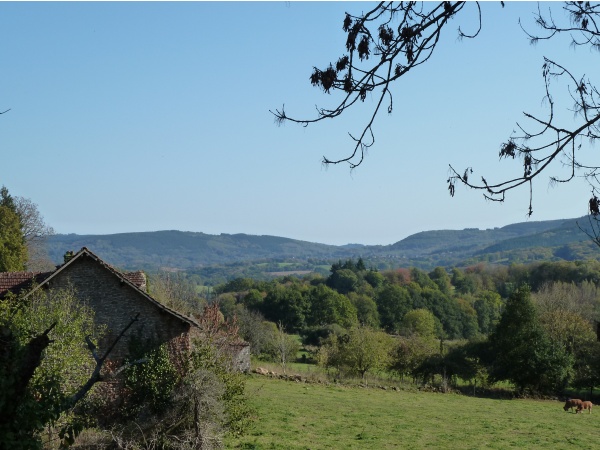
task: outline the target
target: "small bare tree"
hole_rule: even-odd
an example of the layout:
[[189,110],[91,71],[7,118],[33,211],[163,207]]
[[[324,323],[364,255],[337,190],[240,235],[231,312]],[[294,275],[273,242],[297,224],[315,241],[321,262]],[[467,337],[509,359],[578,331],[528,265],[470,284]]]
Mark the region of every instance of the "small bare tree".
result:
[[16,196],[14,199],[15,206],[21,222],[21,228],[28,250],[28,255],[27,268],[31,271],[41,271],[54,269],[54,265],[48,256],[46,245],[46,241],[48,237],[55,234],[54,229],[46,224],[36,204],[31,199]]
[[277,326],[277,330],[275,338],[275,346],[279,362],[282,368],[283,374],[286,374],[287,367],[287,363],[294,360],[299,349],[299,342],[292,336],[286,334],[282,322],[279,322]]
[[149,282],[150,293],[158,300],[166,306],[191,316],[202,312],[206,303],[196,292],[194,284],[190,281],[181,273],[164,271],[161,271],[156,274],[151,276]]

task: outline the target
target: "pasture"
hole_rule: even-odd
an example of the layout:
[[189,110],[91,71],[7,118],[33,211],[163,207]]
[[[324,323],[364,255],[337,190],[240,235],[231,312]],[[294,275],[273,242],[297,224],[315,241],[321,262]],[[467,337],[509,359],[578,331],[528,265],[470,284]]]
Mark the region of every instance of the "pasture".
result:
[[300,450],[335,449],[490,449],[522,448],[583,449],[600,447],[600,407],[592,413],[576,414],[563,411],[564,402],[545,400],[503,400],[471,397],[457,394],[430,393],[413,390],[400,391],[330,385],[298,383],[249,374],[247,382],[247,393],[256,412],[254,424],[243,437],[227,437],[225,447],[231,449],[296,449]]

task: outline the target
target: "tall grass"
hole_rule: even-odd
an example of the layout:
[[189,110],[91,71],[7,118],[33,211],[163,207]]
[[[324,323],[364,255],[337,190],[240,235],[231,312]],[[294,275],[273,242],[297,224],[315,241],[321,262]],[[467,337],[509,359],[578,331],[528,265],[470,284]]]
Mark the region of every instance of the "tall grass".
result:
[[226,448],[239,449],[431,449],[463,449],[550,448],[554,449],[579,448],[598,448],[600,444],[600,407],[597,414],[581,414],[567,413],[562,409],[563,403],[558,401],[514,400],[499,400],[471,397],[462,395],[360,388],[331,385],[298,383],[258,376],[248,376],[247,392],[256,411],[255,421],[250,431],[244,437],[227,437]]

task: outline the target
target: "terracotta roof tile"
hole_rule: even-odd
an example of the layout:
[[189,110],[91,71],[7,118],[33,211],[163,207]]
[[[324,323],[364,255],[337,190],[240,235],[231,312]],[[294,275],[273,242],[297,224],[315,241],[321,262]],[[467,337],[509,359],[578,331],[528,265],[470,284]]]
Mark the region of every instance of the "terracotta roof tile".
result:
[[32,282],[40,283],[53,272],[0,272],[0,297],[2,297],[9,291],[17,294],[23,290],[31,286]]
[[54,271],[50,272],[0,272],[0,299],[9,291],[17,293],[31,285],[32,281],[39,283],[46,281],[57,275],[64,270],[77,259],[86,255],[91,257],[112,273],[138,290],[148,301],[152,302],[155,306],[184,321],[195,327],[199,327],[199,324],[192,318],[183,315],[172,309],[167,307],[156,300],[147,293],[146,286],[146,275],[141,271],[125,273],[106,263],[96,255],[85,247],[82,247],[82,249],[76,253],[66,262],[60,266]]
[[123,272],[123,276],[129,281],[135,285],[142,290],[146,291],[146,282],[147,284],[146,276],[143,271],[136,271],[134,272]]

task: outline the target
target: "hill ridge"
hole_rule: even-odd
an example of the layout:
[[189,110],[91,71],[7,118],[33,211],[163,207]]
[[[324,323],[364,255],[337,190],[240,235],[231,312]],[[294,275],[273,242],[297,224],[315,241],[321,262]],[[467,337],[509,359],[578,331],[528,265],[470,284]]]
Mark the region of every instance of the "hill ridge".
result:
[[213,265],[272,260],[316,260],[327,261],[361,257],[374,261],[384,261],[393,266],[414,266],[423,268],[474,263],[478,261],[505,263],[518,259],[527,251],[535,253],[537,258],[555,260],[566,256],[573,257],[579,256],[600,259],[600,250],[592,244],[588,236],[578,228],[577,222],[583,222],[584,217],[576,219],[558,219],[546,221],[522,222],[489,229],[467,228],[460,230],[432,230],[415,233],[397,242],[387,245],[372,245],[354,244],[338,245],[324,244],[271,235],[254,235],[243,233],[213,235],[202,232],[170,230],[93,235],[61,234],[49,237],[47,245],[50,257],[54,263],[60,263],[66,251],[87,247],[110,263],[123,268],[153,270],[163,267],[185,270]]

